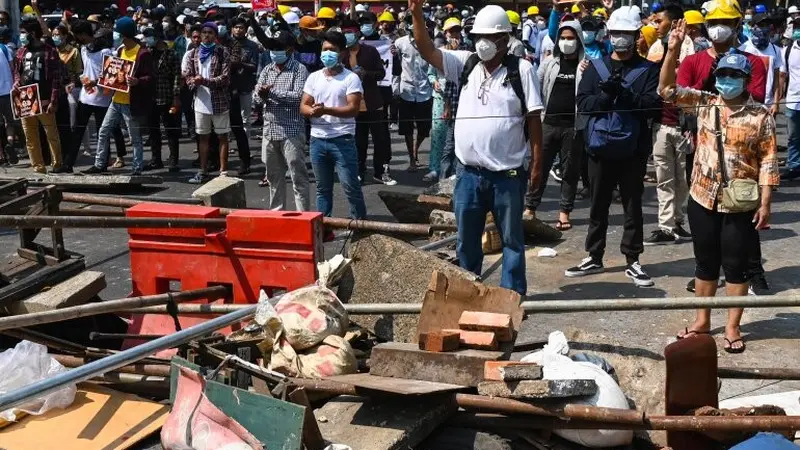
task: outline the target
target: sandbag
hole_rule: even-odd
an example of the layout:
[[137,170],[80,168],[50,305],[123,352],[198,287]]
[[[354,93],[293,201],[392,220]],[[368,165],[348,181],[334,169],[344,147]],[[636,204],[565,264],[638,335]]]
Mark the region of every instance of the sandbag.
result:
[[327,337],[332,335],[343,336],[349,323],[348,315],[343,305],[332,291],[325,287],[316,285],[295,290],[284,295],[275,306],[275,310],[283,325],[283,338],[297,351],[305,350],[319,344]]
[[281,338],[278,343],[274,346],[269,365],[269,369],[294,377],[315,378],[323,378],[331,376],[355,373],[357,369],[357,361],[350,345],[344,338],[332,335],[325,338],[321,344],[303,352],[297,352],[287,340]]

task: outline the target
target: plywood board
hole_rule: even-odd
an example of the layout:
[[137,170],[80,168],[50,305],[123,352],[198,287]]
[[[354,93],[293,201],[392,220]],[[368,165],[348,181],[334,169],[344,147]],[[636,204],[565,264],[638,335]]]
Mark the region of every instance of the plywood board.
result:
[[164,423],[169,411],[169,407],[129,394],[123,393],[92,384],[84,383],[79,386],[74,402],[69,408],[62,410],[53,410],[41,416],[29,416],[14,424],[0,430],[0,448],[7,450],[51,449],[70,450],[121,450],[129,448],[144,438],[159,430]]
[[467,388],[464,386],[445,383],[378,376],[365,373],[351,374],[328,377],[327,380],[340,382],[352,385],[361,388],[405,395],[419,395],[459,390]]

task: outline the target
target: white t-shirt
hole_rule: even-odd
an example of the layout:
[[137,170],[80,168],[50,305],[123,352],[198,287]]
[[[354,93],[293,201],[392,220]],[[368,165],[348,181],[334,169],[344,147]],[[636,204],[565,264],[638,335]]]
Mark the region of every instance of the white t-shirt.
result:
[[[796,111],[800,110],[800,46],[796,41],[791,44],[792,48],[788,60],[788,68],[785,63],[781,65],[780,73],[788,73],[789,77],[785,102],[787,108]],[[783,62],[785,51],[780,56]]]
[[181,61],[181,70],[182,74],[184,74],[188,73],[189,69],[190,59],[189,60],[190,51],[188,51],[184,53],[184,54]]
[[[325,68],[309,75],[302,91],[314,99],[314,103],[321,103],[328,107],[342,107],[347,105],[347,96],[356,93],[363,93],[362,83],[359,77],[351,71],[344,69],[334,77],[328,77],[325,73]],[[350,134],[355,135],[355,117],[343,118],[328,115],[324,115],[320,117],[311,118],[311,137],[328,139]]]
[[[510,83],[505,83],[507,71],[503,66],[498,67],[493,74],[489,75],[481,62],[470,73],[467,83],[461,91],[455,125],[455,154],[463,164],[482,168],[493,171],[500,171],[514,169],[522,166],[530,150],[524,136],[525,118],[523,114],[542,110],[543,107],[538,79],[532,65],[524,59],[519,62],[520,75],[526,102],[524,110]],[[473,52],[466,51],[442,51],[445,77],[452,82],[458,83],[464,65]]]
[[[107,55],[114,55],[114,51],[110,49],[102,49],[96,52],[90,52],[85,46],[81,48],[81,55],[84,69],[82,75],[91,80],[96,80],[100,77],[102,70],[104,57]],[[104,107],[108,107],[112,101],[113,93],[105,94],[103,88],[96,86],[88,90],[84,87],[80,89],[79,100],[82,104]]]
[[780,71],[784,63],[784,55],[783,48],[771,43],[763,50],[758,49],[749,39],[738,48],[741,50],[768,59],[768,64],[766,88],[765,105],[772,105],[774,99],[775,73],[776,70]]
[[[214,115],[210,89],[206,86],[197,86],[196,91],[194,105],[195,111],[205,114]],[[211,65],[212,59],[211,57],[207,58],[205,62],[201,62],[199,56],[197,59],[198,71],[198,75],[205,79],[211,79]]]

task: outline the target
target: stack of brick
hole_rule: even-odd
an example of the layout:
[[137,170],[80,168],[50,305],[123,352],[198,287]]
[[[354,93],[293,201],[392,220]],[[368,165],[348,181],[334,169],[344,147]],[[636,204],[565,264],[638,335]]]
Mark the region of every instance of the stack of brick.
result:
[[512,318],[507,314],[503,314],[472,311],[464,311],[459,318],[459,329],[447,329],[419,334],[419,348],[426,351],[439,352],[455,351],[460,348],[482,350],[497,350],[500,342],[507,342],[513,340]]

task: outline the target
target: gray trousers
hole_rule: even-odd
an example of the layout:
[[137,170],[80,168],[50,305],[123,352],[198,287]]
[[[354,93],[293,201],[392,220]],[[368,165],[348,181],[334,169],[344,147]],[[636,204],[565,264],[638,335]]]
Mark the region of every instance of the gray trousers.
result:
[[310,211],[310,194],[308,172],[306,164],[306,156],[307,146],[305,136],[301,135],[282,140],[262,140],[262,160],[266,166],[266,177],[270,185],[269,189],[270,193],[269,210],[285,210],[286,198],[286,173],[288,169],[293,186],[296,211]]

